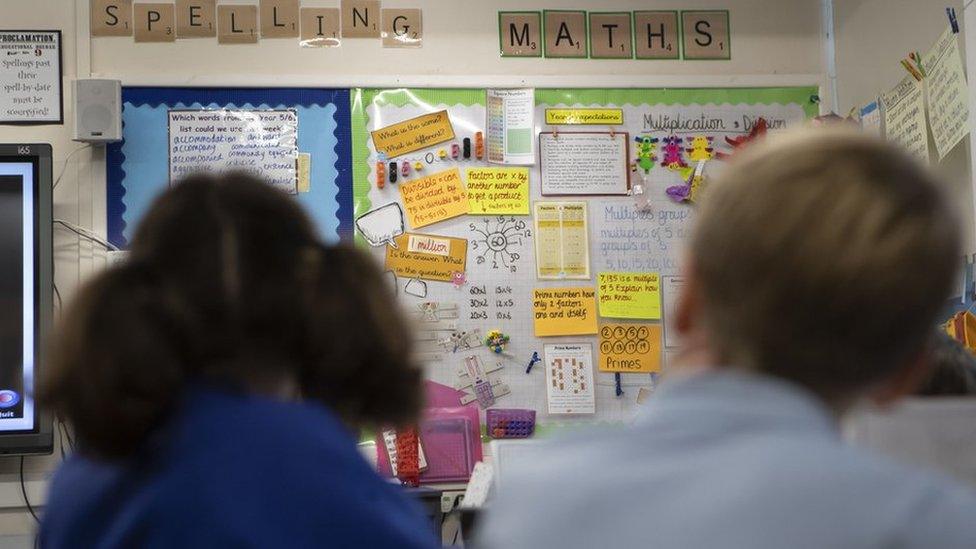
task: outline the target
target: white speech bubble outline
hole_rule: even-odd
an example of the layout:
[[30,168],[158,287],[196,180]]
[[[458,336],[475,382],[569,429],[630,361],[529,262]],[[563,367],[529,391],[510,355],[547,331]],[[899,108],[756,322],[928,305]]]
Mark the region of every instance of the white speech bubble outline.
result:
[[367,212],[357,218],[355,223],[356,227],[370,245],[375,247],[388,244],[397,249],[394,238],[403,234],[404,230],[403,210],[399,203],[393,202]]
[[425,281],[418,279],[409,279],[405,286],[404,292],[409,295],[416,297],[423,298],[427,298],[428,287]]

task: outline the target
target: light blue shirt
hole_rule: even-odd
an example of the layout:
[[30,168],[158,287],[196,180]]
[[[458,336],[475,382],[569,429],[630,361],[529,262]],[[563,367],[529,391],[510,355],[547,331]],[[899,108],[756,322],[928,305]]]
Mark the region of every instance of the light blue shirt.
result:
[[724,371],[666,382],[652,398],[633,427],[548,446],[529,468],[506,472],[502,491],[491,503],[481,528],[483,546],[500,549],[651,547],[655,549],[747,549],[976,548],[976,495],[946,477],[900,465],[882,456],[844,444],[835,421],[821,402],[799,387],[768,378]]

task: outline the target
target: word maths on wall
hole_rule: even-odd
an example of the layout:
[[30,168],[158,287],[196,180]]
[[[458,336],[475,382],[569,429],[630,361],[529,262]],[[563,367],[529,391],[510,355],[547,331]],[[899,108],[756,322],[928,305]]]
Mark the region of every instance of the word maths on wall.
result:
[[588,12],[581,10],[545,10],[541,11],[502,11],[498,15],[500,49],[502,57],[524,58],[528,57],[663,60],[731,60],[729,11],[725,10]]

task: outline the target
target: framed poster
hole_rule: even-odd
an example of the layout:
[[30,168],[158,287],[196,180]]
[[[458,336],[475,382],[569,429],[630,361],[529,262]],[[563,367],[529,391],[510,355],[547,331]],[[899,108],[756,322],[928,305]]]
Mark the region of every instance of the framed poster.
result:
[[630,189],[629,132],[541,132],[539,136],[541,195],[546,196],[569,195],[627,195]]
[[0,30],[0,107],[0,124],[63,124],[61,42],[61,31]]

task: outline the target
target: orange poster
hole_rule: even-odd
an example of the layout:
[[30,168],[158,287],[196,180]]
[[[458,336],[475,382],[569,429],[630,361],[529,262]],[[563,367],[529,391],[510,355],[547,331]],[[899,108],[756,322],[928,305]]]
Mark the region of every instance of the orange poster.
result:
[[456,275],[465,273],[467,244],[467,239],[412,233],[405,233],[395,238],[396,247],[386,246],[386,269],[391,270],[397,275],[403,277],[439,281],[451,281],[457,279]]
[[469,205],[466,193],[457,168],[442,171],[420,179],[401,184],[399,188],[408,219],[412,228],[416,229],[427,225],[469,213]]
[[427,114],[394,124],[371,132],[374,149],[378,152],[384,152],[390,159],[454,139],[455,135],[447,111],[443,110],[438,112]]
[[661,372],[661,338],[662,332],[660,324],[650,324],[617,323],[605,324],[600,327],[599,370],[610,372],[633,373],[646,373]]
[[534,290],[534,325],[536,337],[597,334],[597,309],[594,288],[577,287],[575,288],[538,288]]

